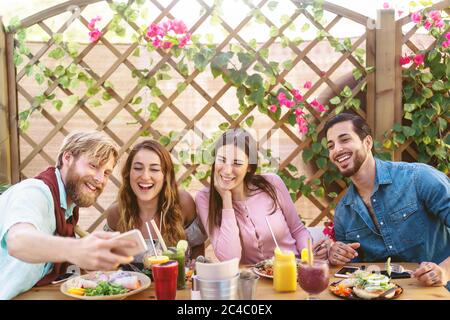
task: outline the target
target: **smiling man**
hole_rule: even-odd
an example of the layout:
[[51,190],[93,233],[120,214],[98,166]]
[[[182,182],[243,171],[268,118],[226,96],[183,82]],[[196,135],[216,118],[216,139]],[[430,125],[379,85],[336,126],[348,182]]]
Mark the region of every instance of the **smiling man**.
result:
[[81,239],[75,239],[74,228],[77,224],[79,207],[88,207],[93,205],[103,190],[116,163],[118,155],[117,146],[99,132],[77,133],[67,136],[59,152],[56,168],[50,167],[32,179],[27,179],[13,186],[0,196],[0,283],[3,287],[0,291],[0,299],[10,299],[36,285],[47,285],[65,272],[68,262],[89,270],[109,270],[117,268],[119,264],[128,263],[133,259],[116,253],[115,249],[135,246],[134,242],[112,238],[119,233],[103,232],[94,232]]
[[337,242],[330,248],[329,259],[333,265],[343,265],[351,261],[384,262],[389,256],[394,261],[417,262],[422,264],[413,274],[422,284],[430,286],[443,286],[450,280],[450,182],[446,175],[426,164],[384,161],[374,158],[372,153],[373,141],[370,128],[361,117],[347,113],[342,113],[328,120],[323,131],[326,136],[330,159],[344,176],[350,178],[352,182],[346,194],[336,207],[334,221]]

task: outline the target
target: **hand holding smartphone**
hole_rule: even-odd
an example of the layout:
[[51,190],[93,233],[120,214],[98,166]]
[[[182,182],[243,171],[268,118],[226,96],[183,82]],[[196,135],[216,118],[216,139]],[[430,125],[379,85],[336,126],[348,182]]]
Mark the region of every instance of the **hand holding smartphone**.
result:
[[148,250],[147,244],[146,243],[143,237],[141,232],[137,229],[134,229],[127,232],[120,234],[113,238],[114,239],[122,239],[129,240],[135,242],[136,246],[132,248],[117,248],[114,250],[120,254],[128,256],[135,256],[139,254],[143,253]]

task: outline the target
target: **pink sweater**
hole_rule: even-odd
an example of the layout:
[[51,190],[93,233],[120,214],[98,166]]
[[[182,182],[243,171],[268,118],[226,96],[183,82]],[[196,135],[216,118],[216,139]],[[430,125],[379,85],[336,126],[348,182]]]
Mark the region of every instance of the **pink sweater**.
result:
[[221,261],[238,257],[242,264],[253,264],[265,259],[273,257],[275,245],[265,218],[267,216],[278,243],[282,250],[291,250],[298,256],[302,249],[307,247],[307,239],[311,237],[308,231],[301,221],[296,211],[294,204],[284,183],[278,175],[271,174],[262,175],[275,187],[281,208],[279,208],[272,214],[273,201],[266,192],[256,192],[243,201],[233,201],[233,209],[222,209],[222,225],[209,232],[208,227],[209,189],[205,188],[198,192],[195,199],[198,215],[209,235],[216,257]]

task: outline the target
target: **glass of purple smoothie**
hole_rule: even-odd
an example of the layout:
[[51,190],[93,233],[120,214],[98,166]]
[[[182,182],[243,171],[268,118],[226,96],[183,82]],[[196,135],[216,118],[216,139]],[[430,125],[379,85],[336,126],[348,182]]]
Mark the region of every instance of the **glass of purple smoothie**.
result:
[[322,260],[314,260],[312,266],[307,262],[303,262],[299,265],[298,270],[298,281],[301,288],[308,293],[307,300],[319,300],[314,296],[319,294],[327,288],[329,284],[329,268],[328,261]]

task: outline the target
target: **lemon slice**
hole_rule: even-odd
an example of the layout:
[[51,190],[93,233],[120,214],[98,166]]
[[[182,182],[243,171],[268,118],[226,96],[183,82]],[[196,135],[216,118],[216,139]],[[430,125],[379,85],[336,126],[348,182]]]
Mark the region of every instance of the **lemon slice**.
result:
[[151,265],[164,263],[170,260],[169,259],[167,256],[150,256],[152,257],[148,257],[147,260],[148,264]]
[[179,240],[176,247],[177,251],[181,251],[186,252],[186,251],[188,247],[188,242],[185,240]]

